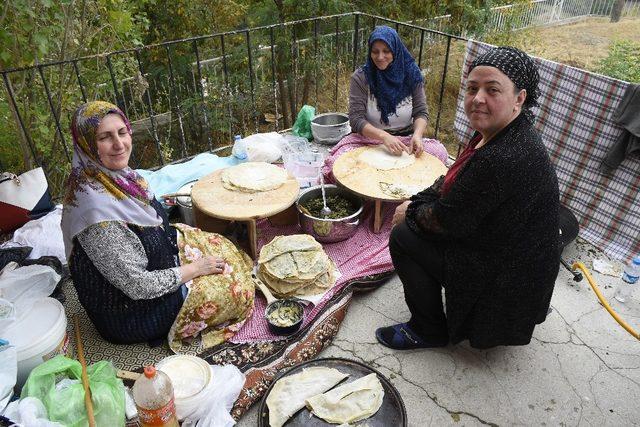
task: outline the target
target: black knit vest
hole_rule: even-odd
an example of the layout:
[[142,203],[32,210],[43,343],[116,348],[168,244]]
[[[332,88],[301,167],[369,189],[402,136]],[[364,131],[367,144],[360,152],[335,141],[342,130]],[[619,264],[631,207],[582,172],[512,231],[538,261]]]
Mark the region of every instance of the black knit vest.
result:
[[[150,341],[166,337],[169,330],[183,302],[183,297],[180,289],[157,298],[145,300],[133,300],[120,290],[108,282],[93,264],[78,241],[74,238],[74,245],[69,264],[70,270],[79,300],[98,331],[104,339],[113,343],[123,344]],[[169,225],[167,216],[159,203],[154,198],[152,205],[163,221],[163,227],[142,227],[129,225],[130,230],[138,236],[147,255],[149,271],[161,270],[177,266],[176,257],[178,250],[176,242],[176,230]],[[113,264],[114,269],[119,267]]]

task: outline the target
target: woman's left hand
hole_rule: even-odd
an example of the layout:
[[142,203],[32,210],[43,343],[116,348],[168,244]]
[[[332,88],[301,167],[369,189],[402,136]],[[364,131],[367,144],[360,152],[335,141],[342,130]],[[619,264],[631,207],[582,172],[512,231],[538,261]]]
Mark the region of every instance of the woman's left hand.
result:
[[411,153],[415,155],[417,157],[419,157],[424,150],[423,147],[423,139],[417,135],[413,135],[411,139]]
[[408,207],[411,202],[410,201],[406,201],[399,205],[396,209],[393,216],[392,221],[392,227],[404,221],[406,214],[407,207]]

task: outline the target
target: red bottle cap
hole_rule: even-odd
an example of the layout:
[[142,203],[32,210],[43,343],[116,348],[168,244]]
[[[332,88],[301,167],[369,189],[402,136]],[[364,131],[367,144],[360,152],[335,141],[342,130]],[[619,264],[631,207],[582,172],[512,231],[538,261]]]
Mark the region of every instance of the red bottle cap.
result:
[[156,368],[152,365],[148,366],[145,366],[144,371],[144,375],[148,378],[152,378],[155,376],[156,372]]

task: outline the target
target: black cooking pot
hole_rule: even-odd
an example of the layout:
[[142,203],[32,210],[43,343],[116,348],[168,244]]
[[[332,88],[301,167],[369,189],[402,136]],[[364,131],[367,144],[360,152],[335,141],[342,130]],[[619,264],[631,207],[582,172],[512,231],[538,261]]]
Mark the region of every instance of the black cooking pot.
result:
[[[575,240],[579,233],[579,224],[577,219],[570,209],[560,204],[559,215],[559,244],[561,252],[568,244]],[[561,256],[560,261],[565,268],[574,275],[574,281],[578,282],[582,280],[583,276],[579,271],[573,270],[567,262]]]
[[559,244],[562,249],[566,247],[570,243],[578,236],[579,230],[579,224],[577,219],[573,213],[569,209],[562,205],[560,205],[559,216],[559,231],[560,235],[559,240]]

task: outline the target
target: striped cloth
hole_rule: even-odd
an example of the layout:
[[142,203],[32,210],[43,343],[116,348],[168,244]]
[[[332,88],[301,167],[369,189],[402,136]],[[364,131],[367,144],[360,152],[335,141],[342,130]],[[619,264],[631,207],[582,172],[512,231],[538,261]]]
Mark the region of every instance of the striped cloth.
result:
[[[541,95],[539,99],[540,107],[533,110],[537,118],[536,127],[540,133],[557,171],[561,195],[561,203],[570,208],[579,220],[581,237],[593,244],[615,259],[627,261],[640,252],[640,156],[632,155],[623,161],[611,176],[603,175],[598,169],[607,152],[624,130],[612,121],[612,115],[622,98],[629,83],[617,80],[543,59],[533,58],[539,67]],[[469,40],[467,45],[455,120],[455,127],[459,140],[466,144],[473,133],[463,107],[464,87],[470,62],[492,46]]]

